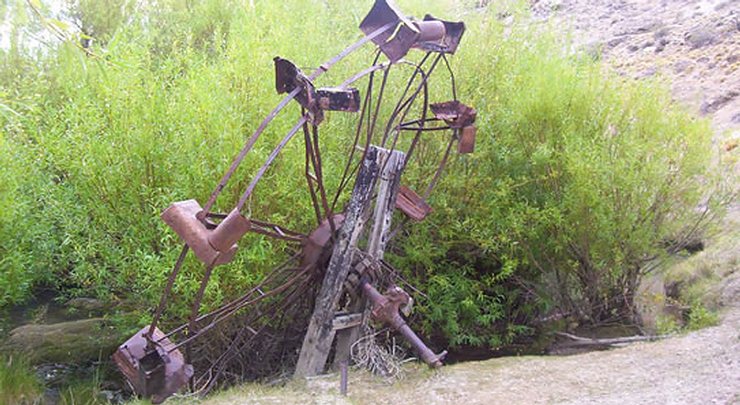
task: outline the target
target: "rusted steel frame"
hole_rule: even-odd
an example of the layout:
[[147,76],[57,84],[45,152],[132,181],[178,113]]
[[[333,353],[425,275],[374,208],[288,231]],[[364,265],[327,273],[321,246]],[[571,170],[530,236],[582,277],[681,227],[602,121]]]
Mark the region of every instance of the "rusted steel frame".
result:
[[444,352],[439,355],[435,354],[429,348],[415,333],[406,323],[399,313],[398,302],[392,302],[385,296],[378,292],[369,282],[364,281],[361,286],[364,293],[373,304],[373,308],[372,313],[374,318],[387,324],[392,328],[402,334],[406,340],[410,343],[425,363],[434,368],[442,366],[442,359],[447,352]]
[[[279,273],[289,268],[288,265],[299,257],[300,253],[299,253],[292,256],[273,269],[260,283],[245,294],[238,298],[224,305],[209,313],[203,314],[196,319],[196,322],[200,322],[209,317],[217,315],[242,302],[254,293],[260,290]],[[164,337],[170,337],[175,334],[186,328],[187,324],[183,324],[167,333]]]
[[206,392],[213,388],[213,385],[223,373],[225,365],[229,363],[235,355],[236,349],[239,348],[243,350],[246,344],[260,334],[278,315],[282,315],[286,309],[293,305],[296,298],[301,296],[305,288],[309,284],[296,284],[296,288],[288,294],[284,300],[271,303],[271,305],[263,311],[256,313],[257,316],[248,320],[251,325],[267,314],[272,315],[264,325],[252,333],[252,337],[248,340],[244,341],[245,331],[248,331],[247,327],[243,327],[234,338],[229,346],[219,358],[215,360],[209,370],[213,370],[214,367],[219,366],[210,384],[206,388]]
[[[306,267],[294,277],[272,290],[251,300],[242,302],[221,316],[214,319],[210,323],[194,334],[188,336],[188,338],[174,346],[169,351],[173,351],[189,343],[199,337],[225,319],[226,319],[246,306],[254,304],[261,301],[266,298],[279,294],[292,286],[300,279],[307,274],[310,268]],[[188,330],[191,330],[189,325]]]
[[457,101],[456,81],[454,73],[450,65],[450,63],[448,59],[444,53],[443,54],[443,59],[446,65],[448,71],[450,75],[452,94],[453,96],[453,100]]
[[[347,178],[352,180],[359,169],[360,163],[365,160],[365,155],[371,144],[374,136],[375,128],[380,108],[381,107],[388,76],[390,72],[390,69],[385,69],[380,89],[378,94],[374,113],[368,115],[369,119],[366,134],[365,142],[362,148],[363,153],[359,161],[355,165]],[[342,193],[348,182],[344,182],[342,187],[337,189],[337,198]],[[367,108],[371,109],[372,105]],[[353,153],[354,151],[356,148],[353,148]]]
[[235,209],[240,212],[244,205],[251,195],[256,185],[270,166],[280,152],[308,119],[307,115],[303,115],[294,126],[271,153],[263,165],[252,179],[250,183],[238,202]]
[[367,68],[346,80],[337,87],[343,89],[347,87],[358,80],[372,73],[382,69],[386,69],[390,67],[390,63],[386,62],[378,64],[377,65],[374,61],[373,65]]
[[204,206],[200,219],[202,220],[207,216],[214,204],[218,196],[222,191],[236,170],[267,126],[277,115],[302,89],[296,88],[283,98],[279,104],[268,115],[249,139],[243,148],[234,160],[230,167],[224,175]]
[[[411,144],[406,152],[406,164],[408,164],[418,142],[424,129],[424,125],[427,120],[428,104],[429,106],[428,97],[428,81],[439,59],[439,56],[433,64],[429,71],[430,72],[425,72],[421,64],[419,65],[410,64],[415,67],[417,73],[421,75],[423,80],[421,84],[424,86],[424,99],[423,110],[421,119],[417,120],[419,123],[416,134],[412,140]],[[409,107],[399,121],[402,124],[406,114],[409,110],[412,103],[410,103]],[[396,137],[394,140],[394,146],[398,136],[400,136],[400,129],[396,132]]]
[[333,58],[323,64],[309,76],[309,79],[313,80],[325,72],[335,64],[361,46],[375,38],[396,25],[392,23],[388,23],[370,34],[364,37],[348,47]]
[[424,127],[425,124],[430,123],[441,121],[441,119],[434,117],[429,117],[431,118],[419,119],[405,122],[400,124],[396,127],[398,130],[413,131],[417,130],[428,131],[440,131],[452,129],[449,125],[445,124],[444,126]]
[[[416,91],[406,100],[405,104],[404,111],[398,120],[400,124],[404,121],[419,93],[419,89],[423,89],[423,93],[422,116],[420,122],[422,126],[426,119],[429,104],[428,81],[431,74],[439,61],[439,57],[434,60],[434,61],[429,71],[425,72],[421,66],[416,66],[416,72],[422,76],[422,79]],[[408,164],[422,133],[418,129],[406,153],[405,164]],[[400,135],[400,131],[394,129],[395,133],[391,147],[389,149],[393,151]],[[394,110],[394,115],[397,114]]]
[[[197,334],[195,330],[196,323],[195,320],[198,314],[204,292],[213,270],[215,266],[215,262],[206,266],[205,272],[194,301],[192,308],[187,331],[188,338],[180,344],[174,346],[168,350],[168,354],[176,350],[184,344],[187,344],[186,349],[186,356],[185,358],[187,362],[191,362],[191,347],[187,343],[191,341]],[[192,390],[192,378],[190,381]]]
[[189,343],[203,335],[222,321],[228,318],[246,306],[256,304],[264,299],[278,294],[295,284],[301,278],[306,274],[306,269],[290,280],[279,287],[264,295],[261,295],[255,298],[250,301],[246,301],[223,315],[223,316],[215,318],[213,321],[199,330],[195,334],[190,335],[184,340],[171,348],[170,351],[173,351]]
[[[277,106],[271,111],[252,135],[232,163],[230,167],[224,175],[214,191],[212,193],[204,207],[200,219],[203,220],[213,206],[217,198],[233,175],[240,164],[269,124],[277,115],[302,89],[296,88],[285,96]],[[345,49],[337,55],[328,61],[324,63],[309,76],[312,81],[328,70],[335,64],[356,50],[361,46],[393,27],[390,22],[372,33],[367,35]]]
[[384,92],[387,82],[388,77],[391,69],[385,69],[379,92],[378,93],[375,109],[371,117],[371,121],[368,123],[366,141],[364,147],[364,151],[367,151],[372,141],[377,121],[382,103]]
[[[416,69],[409,79],[393,110],[394,113],[400,110],[400,107],[409,91],[416,77],[419,73],[423,72],[422,68],[431,55],[431,52],[427,52],[418,64],[414,65]],[[385,144],[387,136],[389,132],[395,117],[392,115],[386,126],[383,136],[381,140],[381,145]]]
[[[251,218],[249,219],[251,227],[249,231],[278,239],[280,239],[291,242],[302,242],[306,235],[292,230],[286,229],[277,224]],[[216,218],[223,219],[227,217],[227,214],[210,212],[207,218]],[[217,225],[208,220],[208,224],[214,227]]]
[[[280,282],[278,287],[273,288],[267,292],[263,292],[260,287],[257,289],[261,294],[255,298],[250,298],[253,292],[247,296],[245,296],[225,311],[220,311],[210,323],[215,324],[229,317],[243,308],[249,305],[259,302],[264,299],[277,295],[292,285],[296,284],[300,278],[309,273],[312,269],[309,267],[303,267],[296,275],[289,277],[285,280]],[[281,270],[289,274],[295,274],[295,268],[288,268]]]
[[[318,224],[320,225],[323,218],[317,197],[313,182],[319,181],[315,174],[311,173],[311,167],[314,157],[312,150],[313,146],[307,126],[307,123],[304,123],[303,127],[305,154],[305,164],[304,175],[305,175],[312,203]],[[305,114],[305,109],[302,107],[302,113]]]
[[[440,163],[430,183],[424,193],[423,197],[424,201],[428,199],[432,191],[436,185],[446,165],[447,161],[449,157],[452,146],[456,139],[456,136],[453,136],[448,143],[446,150]],[[457,134],[457,128],[453,131]]]
[[450,127],[446,126],[444,127],[399,127],[398,130],[401,131],[411,131],[432,132],[445,131],[451,129]]
[[[363,125],[365,117],[368,111],[368,106],[372,97],[375,72],[375,70],[371,70],[369,73],[369,78],[365,93],[365,97],[363,101],[363,105],[360,111],[360,117],[358,121],[352,146],[341,177],[340,182],[331,205],[332,211],[336,210],[336,205],[343,189],[345,188],[350,178],[349,174],[352,163]],[[377,66],[377,62],[381,54],[380,48],[378,49],[372,64],[373,66]]]
[[[406,116],[410,110],[419,93],[424,90],[426,97],[428,97],[428,82],[429,78],[434,71],[441,57],[441,53],[433,61],[431,66],[426,72],[422,69],[423,65],[421,63],[417,68],[417,72],[422,74],[422,79],[413,94],[400,104],[394,111],[386,127],[386,132],[384,133],[382,145],[385,146],[390,131],[395,128],[392,127],[400,113],[399,122],[404,122]],[[414,149],[417,139],[415,139],[407,152],[407,162],[409,161]],[[425,101],[422,119],[425,119],[428,102]],[[393,150],[398,137],[398,133],[396,133],[393,145],[393,147],[388,148]]]
[[182,266],[187,255],[189,248],[187,244],[184,244],[180,254],[171,272],[157,308],[154,315],[148,331],[146,334],[146,338],[151,341],[152,335],[163,312],[166,305],[169,294],[171,291],[178,273]]
[[319,195],[321,199],[321,203],[324,210],[324,214],[330,226],[331,232],[331,239],[333,239],[337,229],[334,220],[332,212],[328,202],[326,190],[323,181],[323,171],[319,140],[318,126],[312,123],[311,128],[311,132],[313,143],[312,153],[313,157],[314,171],[317,177],[317,184],[319,191]]
[[290,242],[294,242],[301,243],[306,236],[300,233],[288,230],[283,228],[279,225],[273,223],[251,220],[252,227],[249,231],[256,233],[277,239],[284,240]]

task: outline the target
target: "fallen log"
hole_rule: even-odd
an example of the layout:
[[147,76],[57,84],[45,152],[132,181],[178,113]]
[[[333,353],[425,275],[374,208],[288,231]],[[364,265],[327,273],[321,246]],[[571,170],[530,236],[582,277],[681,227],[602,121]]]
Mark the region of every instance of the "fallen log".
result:
[[564,332],[555,332],[556,335],[568,338],[574,341],[568,346],[621,346],[638,342],[662,340],[673,335],[670,334],[662,335],[641,335],[612,338],[591,338],[583,337]]

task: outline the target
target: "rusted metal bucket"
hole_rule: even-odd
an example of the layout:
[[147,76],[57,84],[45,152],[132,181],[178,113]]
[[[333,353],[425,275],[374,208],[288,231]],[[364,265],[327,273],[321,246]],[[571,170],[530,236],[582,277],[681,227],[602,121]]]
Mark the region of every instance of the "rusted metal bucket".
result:
[[437,119],[443,120],[452,128],[462,128],[471,125],[475,122],[477,111],[473,108],[466,105],[456,100],[430,104],[430,109]]
[[457,129],[459,138],[458,149],[458,153],[463,154],[474,152],[476,134],[477,130],[473,124],[476,118],[477,112],[475,109],[456,100],[439,103],[430,104],[430,108],[437,119],[442,120],[452,128]]
[[360,25],[361,30],[368,35],[390,23],[394,23],[397,29],[390,29],[377,36],[372,40],[389,59],[393,63],[404,57],[412,47],[419,43],[440,43],[446,36],[445,26],[444,22],[434,19],[414,22],[405,16],[391,1],[383,0],[376,0],[372,8]]
[[163,221],[172,228],[193,251],[198,259],[207,265],[218,265],[230,262],[233,258],[237,249],[236,243],[251,227],[249,220],[236,210],[229,213],[214,229],[209,229],[196,215],[203,210],[196,200],[187,200],[174,203],[161,214]]
[[422,197],[412,190],[405,186],[401,185],[398,192],[395,206],[408,217],[416,221],[422,221],[433,209],[426,203]]
[[316,89],[311,81],[297,66],[287,59],[276,57],[274,59],[276,87],[277,94],[289,93],[297,88],[301,89],[295,98],[298,103],[309,111],[313,123],[317,124],[323,121],[323,111],[334,111],[355,112],[359,111],[359,90],[352,88],[345,89],[331,88],[322,88]]
[[440,24],[444,27],[444,32],[441,38],[437,37],[431,40],[427,40],[423,38],[418,39],[414,47],[428,51],[447,53],[454,54],[461,40],[463,34],[465,30],[465,26],[463,22],[453,22],[441,20],[427,14],[422,22],[417,22],[420,26],[432,24]]
[[460,135],[458,146],[458,153],[463,154],[473,153],[475,148],[475,142],[477,129],[474,125],[464,126],[460,131]]
[[139,395],[150,399],[155,404],[161,403],[168,397],[177,392],[188,383],[193,374],[193,367],[186,363],[182,353],[174,348],[174,344],[156,327],[153,332],[150,340],[145,335],[150,331],[148,326],[141,330],[119,347],[113,355],[113,360]]

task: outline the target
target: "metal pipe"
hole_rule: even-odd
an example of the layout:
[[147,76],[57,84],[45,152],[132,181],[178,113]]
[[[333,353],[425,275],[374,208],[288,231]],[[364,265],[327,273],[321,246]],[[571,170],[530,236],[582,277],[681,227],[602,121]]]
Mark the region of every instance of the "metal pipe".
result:
[[[363,279],[361,287],[366,296],[373,304],[372,315],[374,319],[385,323],[398,332],[408,341],[423,361],[431,367],[437,368],[442,366],[442,360],[446,353],[445,351],[438,355],[433,352],[426,345],[413,331],[406,323],[399,313],[399,307],[402,302],[398,299],[390,299],[376,290],[369,282]],[[406,300],[409,297],[405,292],[397,296],[400,297],[404,295]]]

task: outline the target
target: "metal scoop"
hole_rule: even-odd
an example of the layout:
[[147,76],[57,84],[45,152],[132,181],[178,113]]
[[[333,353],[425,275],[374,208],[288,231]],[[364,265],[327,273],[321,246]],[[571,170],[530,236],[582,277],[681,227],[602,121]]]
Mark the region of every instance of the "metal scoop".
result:
[[156,327],[150,338],[146,336],[150,329],[147,325],[119,347],[112,357],[118,367],[133,387],[135,392],[144,397],[151,399],[152,403],[157,404],[162,402],[168,397],[186,385],[193,374],[193,367],[186,363],[181,352],[174,348],[174,344]]

